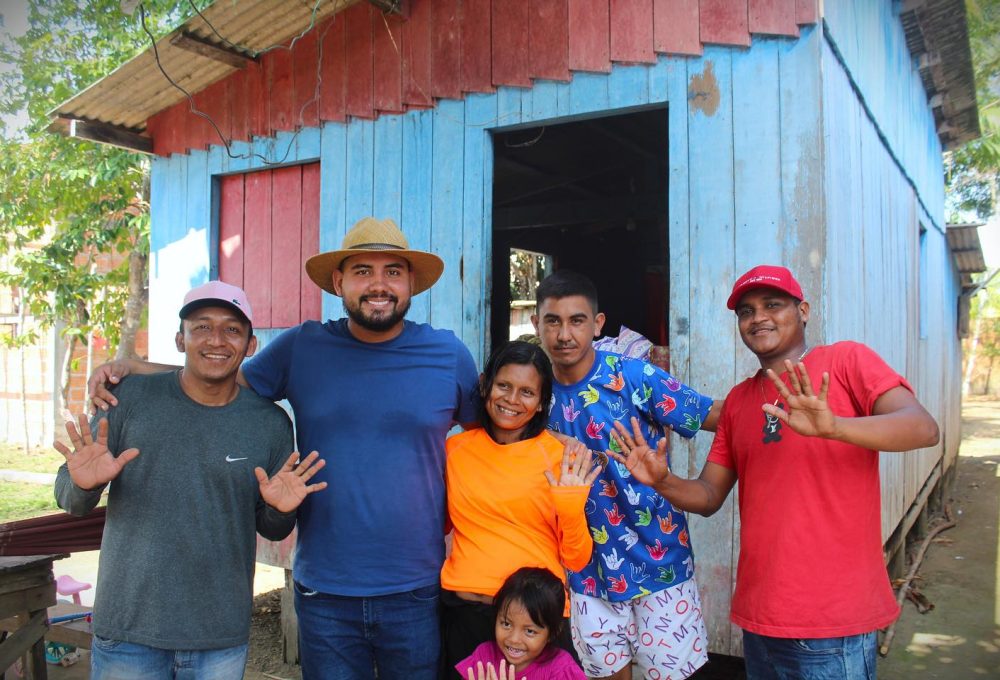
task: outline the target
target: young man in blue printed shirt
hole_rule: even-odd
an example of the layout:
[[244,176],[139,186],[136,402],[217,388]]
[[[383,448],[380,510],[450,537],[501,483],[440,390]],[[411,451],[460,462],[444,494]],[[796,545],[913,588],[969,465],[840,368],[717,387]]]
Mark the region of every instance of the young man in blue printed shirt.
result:
[[[572,636],[585,671],[591,678],[630,678],[633,661],[645,678],[686,678],[707,661],[707,641],[693,567],[693,558],[685,516],[655,491],[633,479],[624,467],[602,455],[605,467],[592,488],[585,510],[595,543],[591,563],[578,573],[570,573]],[[722,405],[688,387],[668,373],[644,361],[593,349],[593,340],[600,335],[605,318],[598,310],[597,290],[589,278],[563,269],[544,279],[537,289],[537,314],[531,319],[552,362],[556,380],[549,427],[584,442],[589,448],[603,454],[612,444],[613,423],[637,417],[648,440],[660,440],[667,425],[683,437],[691,437],[700,429],[712,430]]]

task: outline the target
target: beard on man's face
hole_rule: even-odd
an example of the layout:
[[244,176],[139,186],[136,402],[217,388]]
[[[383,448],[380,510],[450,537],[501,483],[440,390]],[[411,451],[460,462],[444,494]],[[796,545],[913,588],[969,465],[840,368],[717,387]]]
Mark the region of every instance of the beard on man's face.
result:
[[360,327],[375,332],[387,331],[397,325],[405,316],[410,306],[410,301],[400,304],[398,298],[392,295],[379,297],[387,297],[394,304],[390,310],[383,312],[376,311],[366,314],[362,309],[362,304],[370,297],[362,295],[356,304],[349,303],[347,299],[343,300],[344,309],[350,319]]

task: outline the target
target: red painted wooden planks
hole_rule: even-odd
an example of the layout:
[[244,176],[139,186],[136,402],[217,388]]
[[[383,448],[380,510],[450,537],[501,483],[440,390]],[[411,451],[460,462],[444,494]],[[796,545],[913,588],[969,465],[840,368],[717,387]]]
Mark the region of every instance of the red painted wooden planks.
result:
[[272,246],[271,223],[271,171],[261,171],[247,174],[245,178],[244,246],[243,251],[245,273],[243,287],[249,297],[254,313],[255,326],[262,328],[271,328],[271,250]]
[[748,46],[750,42],[746,2],[742,0],[700,0],[699,10],[700,16],[700,39],[703,44],[718,44]]
[[153,142],[153,151],[155,155],[162,156],[168,156],[170,152],[169,143],[168,112],[171,110],[168,108],[150,117],[146,122],[147,128],[147,133],[151,138]]
[[247,104],[247,130],[249,136],[270,136],[270,125],[269,121],[270,101],[267,72],[262,62],[249,63],[245,70],[246,83],[247,87],[245,95]]
[[656,52],[676,54],[699,55],[703,52],[699,32],[699,0],[654,0],[653,4],[654,48]]
[[632,63],[655,63],[655,56],[653,38],[653,9],[652,0],[610,0],[610,57],[612,61]]
[[796,23],[796,6],[797,0],[748,0],[748,25],[751,33],[773,35],[798,36],[798,27]]
[[430,96],[431,60],[431,0],[413,0],[411,7],[409,20],[403,25],[402,43],[403,59],[403,102],[408,107],[430,107],[434,104]]
[[534,78],[568,81],[570,77],[568,57],[568,10],[566,0],[535,0],[529,4],[530,11],[529,16],[530,29],[529,33],[530,75]]
[[818,16],[816,0],[796,0],[796,22],[801,25],[809,24],[813,24],[817,22]]
[[294,96],[292,114],[293,127],[314,127],[319,125],[317,88],[319,67],[318,56],[318,32],[315,27],[299,39],[292,50],[293,68],[293,88]]
[[429,93],[432,97],[457,99],[461,97],[461,6],[459,0],[434,0],[432,4],[431,25],[431,88]]
[[491,49],[491,0],[465,0],[462,6],[462,27],[461,31],[462,53],[462,90],[468,92],[492,92]]
[[312,163],[302,166],[301,206],[302,210],[301,245],[301,262],[298,270],[301,281],[301,308],[299,321],[311,320],[322,320],[321,291],[305,274],[304,266],[305,260],[319,252],[319,217],[320,195],[320,163]]
[[568,0],[567,6],[568,28],[568,65],[571,70],[605,72],[610,70],[609,38],[610,28],[610,9],[609,0]]
[[233,140],[245,141],[249,139],[247,89],[247,74],[245,68],[236,72],[226,79],[227,87],[226,96],[230,104],[231,136]]
[[342,12],[347,23],[346,32],[346,54],[347,72],[346,113],[350,115],[369,119],[374,118],[373,97],[373,57],[372,46],[373,8],[367,3],[359,3]]
[[[244,188],[245,174],[224,176],[220,181],[219,232],[219,279],[242,288],[244,280],[243,264],[244,242]],[[256,310],[252,300],[251,307]]]
[[216,82],[204,89],[197,100],[201,110],[212,122],[200,117],[196,118],[201,121],[197,138],[192,137],[190,147],[205,149],[212,145],[223,145],[222,137],[228,142],[231,136],[230,111],[229,99],[227,94],[226,79]]
[[388,16],[381,13],[375,13],[373,31],[374,68],[374,82],[373,103],[376,110],[380,112],[398,113],[403,111],[402,86],[402,59],[401,48],[403,19],[396,15]]
[[333,16],[321,29],[322,60],[321,67],[321,94],[319,115],[322,121],[346,121],[346,106],[345,102],[346,86],[346,55],[345,46],[346,22],[340,14]]
[[271,273],[271,327],[285,328],[300,322],[300,291],[302,264],[301,254],[302,176],[302,166],[292,166],[273,170],[272,182],[271,223],[270,265]]
[[264,60],[268,86],[264,95],[269,101],[269,129],[272,134],[278,131],[285,131],[294,129],[294,120],[293,107],[294,97],[292,71],[292,55],[290,51],[281,47],[266,54]]
[[516,0],[495,0],[492,7],[492,44],[493,84],[500,85],[530,87],[529,35],[528,31],[529,21],[529,3]]

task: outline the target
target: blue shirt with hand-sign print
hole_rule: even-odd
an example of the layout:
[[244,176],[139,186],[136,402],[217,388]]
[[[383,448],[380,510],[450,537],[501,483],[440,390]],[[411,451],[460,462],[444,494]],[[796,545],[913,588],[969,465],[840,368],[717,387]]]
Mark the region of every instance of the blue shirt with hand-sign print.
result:
[[[693,558],[685,516],[650,487],[636,481],[623,465],[609,458],[590,491],[586,507],[587,518],[594,540],[594,549],[591,563],[580,572],[570,572],[570,587],[575,592],[614,601],[624,601],[677,585],[693,577]],[[683,437],[691,437],[699,430],[713,402],[653,364],[597,350],[593,367],[584,379],[572,386],[555,383],[549,421],[551,429],[577,438],[592,450],[602,453],[615,446],[609,436],[615,421],[621,421],[631,432],[630,417],[637,417],[649,446],[655,448],[667,425]]]

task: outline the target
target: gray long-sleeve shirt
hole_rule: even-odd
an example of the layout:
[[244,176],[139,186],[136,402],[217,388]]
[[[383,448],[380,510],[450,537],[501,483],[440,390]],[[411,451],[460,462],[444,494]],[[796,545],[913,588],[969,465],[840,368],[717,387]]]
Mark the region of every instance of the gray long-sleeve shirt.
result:
[[[253,469],[258,465],[273,476],[293,449],[291,424],[284,410],[243,388],[236,399],[223,407],[208,407],[195,402],[182,392],[177,372],[128,377],[115,391],[120,405],[108,411],[109,448],[114,456],[131,447],[141,452],[110,484],[106,524],[102,543],[94,611],[94,631],[97,636],[165,649],[191,650],[224,648],[245,643],[249,636],[257,532],[273,541],[288,536],[294,525],[295,513],[282,514],[262,502]],[[55,490],[59,507],[81,516],[96,507],[103,489],[84,490],[74,485],[64,463],[57,475]]]

